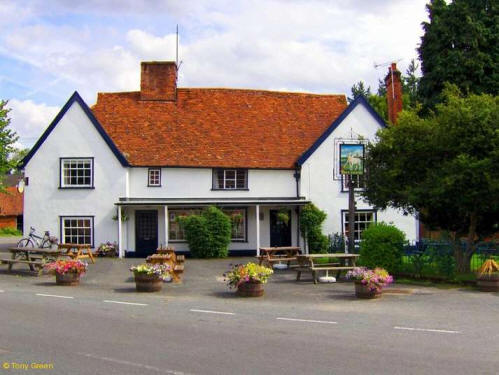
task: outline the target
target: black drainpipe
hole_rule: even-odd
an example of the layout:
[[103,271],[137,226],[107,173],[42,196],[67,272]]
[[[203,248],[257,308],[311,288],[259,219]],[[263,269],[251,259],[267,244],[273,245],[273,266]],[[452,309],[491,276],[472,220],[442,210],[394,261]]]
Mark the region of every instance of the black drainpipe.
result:
[[[294,176],[296,181],[296,197],[299,198],[300,196],[299,182],[300,180],[300,167],[297,166],[295,170]],[[297,234],[296,232],[297,240],[297,246],[300,247],[300,223],[299,216],[300,210],[298,206],[295,209],[295,211],[297,219]]]
[[299,198],[300,196],[299,182],[300,180],[300,168],[298,167],[296,167],[294,175],[293,175],[296,181],[296,197]]

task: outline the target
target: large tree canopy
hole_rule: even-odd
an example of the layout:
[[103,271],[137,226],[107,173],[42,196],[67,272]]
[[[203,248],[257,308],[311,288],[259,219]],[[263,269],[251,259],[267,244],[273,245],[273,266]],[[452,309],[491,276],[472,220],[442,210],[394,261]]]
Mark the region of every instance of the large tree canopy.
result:
[[419,88],[420,98],[426,108],[433,108],[441,99],[440,95],[444,87],[444,82],[449,82],[458,86],[463,93],[488,93],[492,95],[498,95],[499,87],[499,17],[497,0],[454,0],[448,4],[443,0],[433,0],[427,6],[429,17],[429,22],[423,22],[424,33],[418,51],[421,64],[422,76]]
[[435,112],[422,120],[414,111],[401,113],[398,126],[390,127],[379,132],[377,142],[368,146],[366,159],[367,185],[364,195],[370,203],[380,208],[393,207],[412,213],[417,213],[425,224],[452,232],[457,240],[462,237],[467,237],[467,248],[464,254],[456,254],[458,265],[463,272],[469,267],[469,259],[475,250],[476,241],[499,229],[499,137],[499,98],[484,94],[462,97],[456,86],[449,86],[443,91],[444,103],[437,105]]
[[15,131],[9,128],[10,120],[7,113],[11,110],[6,107],[8,102],[0,99],[0,190],[3,189],[3,176],[9,172],[16,167],[16,162],[12,160],[12,154],[17,151],[13,144],[19,139]]

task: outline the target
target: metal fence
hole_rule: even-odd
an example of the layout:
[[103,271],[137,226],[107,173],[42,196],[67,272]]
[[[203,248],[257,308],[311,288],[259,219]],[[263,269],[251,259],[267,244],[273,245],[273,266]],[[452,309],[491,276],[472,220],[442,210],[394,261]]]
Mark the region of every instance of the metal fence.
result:
[[[426,263],[427,267],[445,267],[446,261],[449,273],[453,267],[454,255],[454,247],[450,242],[442,241],[432,241],[425,240],[412,242],[404,247],[404,263],[415,265],[417,269],[423,265],[417,263]],[[476,251],[472,257],[470,263],[471,271],[477,271],[486,259],[492,257],[499,260],[499,247],[497,242],[484,242],[479,244]],[[467,245],[463,242],[460,249],[464,252]]]

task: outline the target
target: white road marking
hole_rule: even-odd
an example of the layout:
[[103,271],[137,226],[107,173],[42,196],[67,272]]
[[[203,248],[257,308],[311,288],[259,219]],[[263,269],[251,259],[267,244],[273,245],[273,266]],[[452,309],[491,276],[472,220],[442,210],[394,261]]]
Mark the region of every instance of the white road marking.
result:
[[290,318],[278,317],[275,319],[280,320],[288,321],[305,322],[313,323],[328,324],[338,324],[337,322],[333,321],[328,321],[314,320],[302,319]]
[[69,299],[74,299],[74,297],[70,296],[64,296],[58,295],[46,294],[38,293],[36,294],[37,296],[50,297],[60,298]]
[[107,300],[102,301],[105,303],[111,303],[120,304],[129,305],[144,306],[148,306],[148,304],[141,303],[127,302],[119,301]]
[[178,371],[160,368],[144,364],[108,357],[104,357],[91,354],[87,353],[78,353],[79,355],[84,356],[88,358],[96,359],[129,366],[140,368],[161,373],[165,374],[174,375],[187,375],[187,373],[182,372]]
[[417,328],[405,327],[401,327],[395,326],[394,329],[401,330],[415,331],[430,332],[443,333],[456,334],[463,333],[460,331],[447,330],[437,329],[431,329]]
[[230,315],[235,315],[235,313],[229,312],[222,312],[218,311],[204,310],[194,309],[190,309],[191,312],[209,313],[212,314]]
[[4,293],[4,290],[0,290],[0,293]]

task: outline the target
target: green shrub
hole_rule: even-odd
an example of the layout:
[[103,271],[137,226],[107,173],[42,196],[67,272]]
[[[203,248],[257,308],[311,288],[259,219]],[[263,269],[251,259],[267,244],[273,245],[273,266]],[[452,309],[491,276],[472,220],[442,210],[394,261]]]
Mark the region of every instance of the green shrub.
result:
[[213,257],[226,257],[228,254],[228,247],[231,241],[232,225],[230,218],[219,209],[213,206],[211,206],[203,211],[202,216],[206,219],[208,232],[210,233],[210,244],[211,252]]
[[323,253],[327,252],[329,244],[327,236],[324,235],[321,228],[323,223],[327,216],[325,212],[319,209],[313,204],[309,203],[302,208],[300,214],[300,230],[302,235],[307,242],[309,253]]
[[22,236],[22,232],[12,227],[7,227],[3,228],[0,228],[0,236]]
[[400,270],[402,263],[403,249],[406,241],[404,233],[394,226],[383,222],[370,225],[362,234],[362,239],[360,243],[360,262],[365,266],[369,268],[381,267],[385,269],[390,273],[398,272]]
[[209,206],[199,215],[192,215],[185,217],[179,217],[178,220],[184,231],[187,242],[192,255],[199,258],[224,257],[228,256],[228,249],[231,239],[231,223],[230,218],[219,209],[213,206]]
[[342,233],[336,233],[328,236],[329,245],[328,246],[328,252],[335,253],[344,253],[345,251],[346,246],[345,237]]

